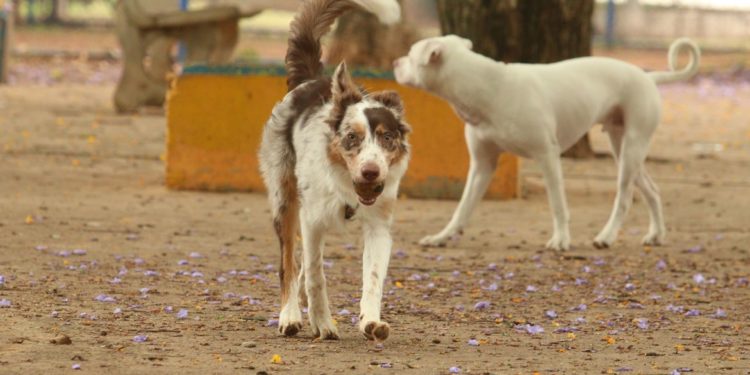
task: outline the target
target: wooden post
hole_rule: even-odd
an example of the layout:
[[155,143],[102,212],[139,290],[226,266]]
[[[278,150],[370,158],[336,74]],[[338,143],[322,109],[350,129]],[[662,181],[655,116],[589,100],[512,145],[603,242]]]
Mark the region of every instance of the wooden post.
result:
[[0,83],[4,83],[7,82],[8,67],[11,47],[10,43],[14,20],[13,5],[10,1],[0,0]]

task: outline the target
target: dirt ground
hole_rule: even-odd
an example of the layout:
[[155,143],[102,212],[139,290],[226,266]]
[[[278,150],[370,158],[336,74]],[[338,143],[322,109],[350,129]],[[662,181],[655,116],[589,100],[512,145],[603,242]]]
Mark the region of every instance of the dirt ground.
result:
[[[526,374],[539,373],[750,374],[750,195],[750,82],[702,78],[693,83],[663,87],[665,119],[654,140],[648,167],[662,191],[669,234],[667,246],[650,248],[638,244],[649,223],[643,202],[637,199],[615,248],[597,251],[589,244],[608,216],[614,196],[615,170],[611,159],[564,162],[574,248],[564,254],[543,250],[552,224],[539,172],[530,161],[523,167],[524,199],[482,202],[463,238],[444,249],[420,249],[414,242],[445,225],[457,202],[404,199],[400,201],[393,230],[395,243],[384,302],[384,319],[391,323],[391,337],[382,346],[364,340],[351,320],[357,315],[361,265],[361,243],[354,223],[348,233],[330,235],[325,256],[330,302],[343,339],[333,342],[313,341],[308,325],[296,338],[280,337],[273,326],[278,309],[277,248],[263,194],[176,192],[163,188],[165,119],[157,110],[133,116],[114,115],[110,102],[117,65],[81,66],[80,78],[104,70],[97,80],[69,78],[73,65],[17,68],[13,86],[0,86],[0,356],[0,374],[61,373],[79,367],[84,373],[412,373],[416,374],[459,373]],[[603,134],[593,131],[595,149],[608,150]],[[72,339],[69,345],[50,343],[62,334]]]

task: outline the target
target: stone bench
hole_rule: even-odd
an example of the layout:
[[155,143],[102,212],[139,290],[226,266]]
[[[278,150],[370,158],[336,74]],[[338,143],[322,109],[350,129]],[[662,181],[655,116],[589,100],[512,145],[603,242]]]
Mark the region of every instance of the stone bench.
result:
[[245,9],[230,5],[225,5],[193,10],[180,10],[178,0],[119,0],[116,5],[115,14],[116,33],[122,47],[123,59],[123,71],[114,96],[114,105],[118,112],[132,112],[145,105],[161,106],[164,102],[168,84],[168,77],[172,71],[173,63],[172,50],[175,43],[180,40],[186,48],[185,64],[218,64],[227,63],[231,57],[238,40],[239,20],[244,17],[251,17],[259,13],[260,9]]
[[[217,191],[263,191],[264,187],[258,168],[257,152],[263,128],[274,106],[286,93],[286,72],[282,66],[188,66],[176,79],[168,95],[167,126],[166,185],[173,189]],[[445,101],[423,91],[398,85],[391,75],[366,71],[354,71],[355,82],[370,91],[397,90],[404,101],[407,120],[414,129],[410,137],[412,156],[408,172],[401,184],[401,193],[409,197],[440,199],[458,199],[462,193],[469,165],[469,158],[464,139],[464,126]],[[509,199],[519,196],[519,159],[509,154],[504,154],[486,196],[496,199]]]

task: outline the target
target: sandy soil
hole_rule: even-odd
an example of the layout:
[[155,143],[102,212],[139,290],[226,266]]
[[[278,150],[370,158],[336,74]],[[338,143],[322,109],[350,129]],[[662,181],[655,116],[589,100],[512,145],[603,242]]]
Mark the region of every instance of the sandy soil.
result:
[[[330,235],[326,252],[330,301],[343,337],[339,342],[314,342],[307,325],[297,338],[281,338],[272,326],[278,309],[277,251],[263,194],[220,194],[168,191],[162,186],[165,119],[157,113],[118,117],[111,109],[112,82],[0,87],[0,369],[0,373],[62,373],[78,365],[84,373],[448,373],[452,366],[464,373],[633,373],[664,374],[678,372],[750,374],[750,252],[750,106],[750,83],[702,79],[695,84],[664,87],[665,117],[653,143],[649,169],[662,190],[669,232],[668,245],[649,249],[638,244],[648,225],[644,203],[637,199],[616,248],[596,251],[589,243],[606,219],[613,200],[615,170],[610,158],[564,163],[575,248],[563,254],[542,250],[552,225],[539,173],[533,163],[524,163],[525,198],[509,202],[485,201],[462,239],[443,249],[420,249],[413,242],[445,225],[456,202],[402,200],[394,226],[395,244],[384,303],[385,319],[392,324],[391,338],[381,346],[364,340],[351,322],[358,311],[361,247],[355,223],[349,233]],[[595,148],[606,151],[604,136],[594,131]],[[71,345],[51,344],[58,335],[70,336]],[[271,363],[278,354],[281,364]]]

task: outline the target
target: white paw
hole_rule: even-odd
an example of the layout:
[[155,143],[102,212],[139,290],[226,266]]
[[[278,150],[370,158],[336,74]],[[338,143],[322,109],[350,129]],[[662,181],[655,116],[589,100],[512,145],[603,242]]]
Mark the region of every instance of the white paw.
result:
[[370,321],[364,320],[359,322],[359,328],[360,330],[368,340],[374,340],[378,342],[384,341],[388,338],[390,330],[390,326],[387,322],[377,321]]
[[330,316],[325,319],[313,319],[311,316],[310,322],[313,334],[317,339],[328,340],[338,340],[339,338],[338,330]]
[[663,232],[661,233],[655,231],[653,232],[650,231],[647,235],[643,237],[642,242],[643,245],[650,246],[661,246],[664,242],[664,238],[665,236]]
[[599,249],[603,249],[611,247],[614,242],[617,236],[604,231],[595,237],[593,244],[595,248]]
[[287,336],[294,336],[301,330],[302,326],[302,321],[301,312],[298,306],[291,307],[289,302],[281,312],[279,316],[279,332]]
[[570,238],[569,234],[563,234],[555,233],[551,239],[547,242],[546,247],[547,249],[557,251],[562,251],[569,250],[570,246]]
[[422,238],[419,242],[419,246],[430,247],[445,247],[449,240],[453,239],[457,239],[458,233],[450,234],[445,234],[443,232],[433,235],[429,235]]

